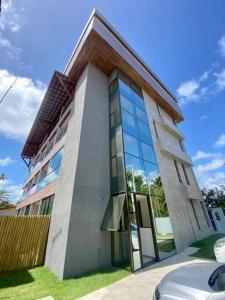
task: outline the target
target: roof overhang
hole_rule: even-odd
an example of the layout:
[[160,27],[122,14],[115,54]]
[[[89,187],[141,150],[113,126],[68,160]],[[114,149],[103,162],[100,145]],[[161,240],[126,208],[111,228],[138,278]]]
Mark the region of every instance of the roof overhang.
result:
[[115,68],[119,69],[125,73],[151,96],[164,108],[171,113],[176,121],[179,122],[183,120],[183,115],[178,105],[175,97],[153,72],[124,40],[99,12],[94,10],[79,40],[65,69],[64,73],[74,80],[76,81],[80,76],[85,67],[88,63],[92,63],[106,74],[109,76]]
[[46,135],[50,133],[55,120],[64,105],[73,99],[75,84],[73,80],[61,73],[56,70],[53,75],[41,105],[30,132],[22,151],[21,156],[25,158],[30,158],[34,156],[38,151],[40,145],[43,141]]

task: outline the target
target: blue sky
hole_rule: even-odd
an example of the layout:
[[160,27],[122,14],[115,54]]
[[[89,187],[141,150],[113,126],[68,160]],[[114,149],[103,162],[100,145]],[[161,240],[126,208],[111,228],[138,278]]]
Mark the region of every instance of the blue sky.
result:
[[98,9],[153,70],[177,97],[185,117],[185,122],[179,124],[186,137],[185,145],[194,161],[195,171],[201,186],[209,186],[225,184],[225,170],[224,166],[225,158],[225,2],[221,0],[216,1],[204,0],[195,1],[191,0],[148,0],[144,1],[120,0],[77,1],[67,0],[59,1],[3,0],[3,10],[0,20],[0,96],[4,93],[11,83],[18,77],[16,84],[5,100],[0,106],[0,173],[7,173],[7,180],[1,183],[0,188],[8,189],[11,193],[11,199],[17,200],[23,182],[27,175],[26,167],[20,157],[22,147],[52,74],[55,69],[63,72],[65,66],[89,16],[94,7]]

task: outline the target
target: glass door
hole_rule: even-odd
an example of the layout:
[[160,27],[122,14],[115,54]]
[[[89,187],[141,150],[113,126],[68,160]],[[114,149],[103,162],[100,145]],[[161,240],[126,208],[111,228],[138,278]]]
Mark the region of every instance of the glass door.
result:
[[148,265],[154,261],[155,261],[156,257],[155,239],[154,236],[155,232],[154,231],[154,226],[152,220],[150,206],[149,198],[145,195],[136,194],[135,196],[136,200],[136,211],[138,223],[139,230],[139,234],[141,250],[142,261],[143,267]]
[[132,249],[133,266],[133,270],[135,271],[150,264],[155,261],[157,256],[156,252],[155,243],[155,237],[154,226],[152,220],[150,205],[149,198],[145,195],[132,193],[130,196],[131,205],[130,206],[130,229]]

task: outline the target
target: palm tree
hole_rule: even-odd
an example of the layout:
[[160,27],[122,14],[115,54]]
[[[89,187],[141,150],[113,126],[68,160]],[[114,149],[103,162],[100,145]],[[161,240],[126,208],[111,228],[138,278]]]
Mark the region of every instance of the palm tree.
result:
[[3,208],[9,206],[11,204],[8,197],[9,197],[9,193],[6,191],[1,189],[0,192],[0,208]]
[[160,175],[153,180],[151,185],[150,188],[150,195],[152,202],[153,210],[156,217],[167,217],[169,216],[168,212],[167,203],[166,203],[164,191]]

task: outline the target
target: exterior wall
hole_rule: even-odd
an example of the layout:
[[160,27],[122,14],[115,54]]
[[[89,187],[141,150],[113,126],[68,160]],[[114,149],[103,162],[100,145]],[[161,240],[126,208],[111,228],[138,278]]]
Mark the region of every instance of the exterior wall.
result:
[[[172,224],[177,251],[181,251],[195,240],[200,239],[211,234],[212,234],[212,228],[208,226],[200,202],[201,198],[201,194],[192,170],[189,161],[185,162],[176,157],[176,159],[183,183],[180,183],[177,174],[174,163],[174,157],[166,154],[162,153],[159,139],[165,143],[176,153],[182,152],[179,142],[179,137],[177,137],[163,127],[161,121],[161,116],[165,117],[172,127],[174,126],[172,118],[160,107],[160,116],[155,101],[143,91],[144,98],[149,119],[149,122],[152,133],[153,140],[158,161],[167,202]],[[200,226],[199,230],[193,211],[189,197],[194,199],[193,203]],[[186,180],[181,165],[184,164],[191,185],[186,185]],[[153,120],[155,120],[158,135],[157,139],[153,124]]]
[[108,85],[108,79],[102,72],[89,63],[77,83],[74,99],[74,112],[69,123],[64,151],[59,177],[59,183],[55,195],[54,203],[47,247],[45,264],[62,279],[81,274],[92,269],[111,265],[111,236],[109,232],[101,231],[101,225],[110,195],[109,145],[109,136]]

